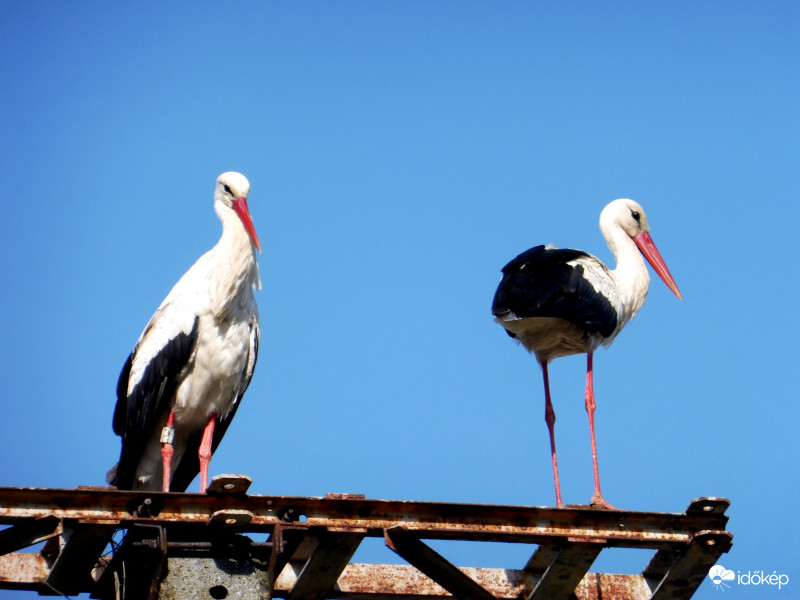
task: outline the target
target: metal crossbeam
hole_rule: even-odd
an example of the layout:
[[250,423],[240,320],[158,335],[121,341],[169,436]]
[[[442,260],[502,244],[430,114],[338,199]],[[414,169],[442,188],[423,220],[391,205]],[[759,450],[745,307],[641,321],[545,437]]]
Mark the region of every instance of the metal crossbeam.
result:
[[316,534],[310,534],[314,544],[312,552],[302,561],[302,565],[294,583],[288,591],[286,595],[287,600],[323,600],[330,591],[336,584],[340,576],[356,551],[366,532],[336,532],[322,531]]
[[[182,573],[215,573],[221,557],[251,577],[238,595],[245,599],[252,589],[288,600],[323,600],[328,597],[361,600],[418,600],[456,597],[467,600],[566,598],[591,599],[602,597],[660,600],[691,597],[719,556],[730,548],[732,537],[726,530],[728,500],[703,497],[692,502],[684,513],[597,510],[586,506],[559,508],[374,500],[355,495],[308,497],[246,495],[248,482],[237,476],[223,476],[212,483],[207,494],[147,493],[100,488],[56,489],[0,488],[0,525],[11,525],[0,533],[0,587],[69,593],[91,592],[96,598],[110,598],[126,572],[138,574],[128,585],[154,598],[164,577],[163,598],[171,597],[166,590],[180,588]],[[423,541],[440,539],[482,542],[526,543],[536,548],[527,564],[504,570],[455,566]],[[642,574],[623,575],[588,572],[597,555],[606,547],[638,548],[653,554]],[[365,537],[380,537],[410,565],[356,564],[351,559]],[[224,589],[235,581],[221,571],[218,577],[192,581],[193,589]],[[100,556],[116,529],[130,532],[114,556]],[[40,553],[16,552],[27,545],[48,540]],[[252,534],[268,534],[267,542],[252,542]]]
[[527,600],[547,600],[552,598],[567,597],[572,593],[583,578],[599,553],[603,549],[603,544],[598,542],[575,542],[564,545],[553,558],[530,594]]
[[386,545],[431,579],[437,582],[455,597],[466,600],[493,600],[493,595],[424,543],[414,534],[401,527],[394,527],[385,531]]
[[62,521],[53,515],[46,515],[41,517],[25,520],[0,532],[0,555],[2,555],[19,550],[60,535],[63,533]]
[[52,538],[41,552],[45,557],[52,556],[48,575],[44,582],[45,587],[63,594],[76,594],[91,587],[94,582],[91,577],[92,570],[111,538],[115,530],[113,526],[106,525],[73,523],[65,525],[62,535],[58,538]]

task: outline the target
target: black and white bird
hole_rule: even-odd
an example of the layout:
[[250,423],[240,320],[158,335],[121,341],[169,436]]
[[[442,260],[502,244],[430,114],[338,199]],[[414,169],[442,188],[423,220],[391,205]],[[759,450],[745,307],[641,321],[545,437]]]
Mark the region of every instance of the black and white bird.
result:
[[555,358],[576,354],[588,353],[585,402],[589,420],[594,478],[594,492],[590,505],[613,509],[604,499],[600,487],[594,424],[595,403],[593,389],[593,353],[600,345],[609,346],[623,328],[644,305],[649,285],[649,276],[643,255],[669,288],[682,300],[680,291],[651,238],[645,213],[639,204],[629,199],[618,199],[607,205],[600,215],[600,229],[617,262],[616,269],[610,270],[597,258],[579,250],[536,246],[519,255],[503,267],[501,280],[493,300],[492,313],[508,334],[535,355],[542,369],[545,389],[545,417],[549,432],[557,505],[562,507],[554,434],[555,414],[551,402],[547,365]]
[[235,414],[254,372],[259,344],[259,314],[253,291],[260,288],[256,251],[261,249],[248,209],[249,181],[240,173],[228,172],[218,176],[214,197],[214,208],[222,223],[222,234],[219,242],[190,268],[172,289],[148,323],[123,367],[117,386],[117,401],[113,419],[113,431],[123,439],[120,460],[107,474],[108,482],[120,489],[184,491],[199,471],[201,475],[201,493],[207,488],[209,461]]

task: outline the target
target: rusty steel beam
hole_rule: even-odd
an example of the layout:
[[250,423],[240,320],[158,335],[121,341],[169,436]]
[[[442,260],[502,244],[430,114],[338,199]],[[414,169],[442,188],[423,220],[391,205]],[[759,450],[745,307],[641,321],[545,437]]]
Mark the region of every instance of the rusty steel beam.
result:
[[39,590],[49,574],[49,567],[45,559],[41,554],[17,552],[0,556],[0,589]]
[[41,517],[20,522],[0,532],[0,555],[8,554],[47,540],[63,533],[62,521],[53,515],[46,515]]
[[546,600],[558,598],[569,598],[589,569],[597,556],[604,547],[602,543],[578,541],[564,545],[554,557],[530,594],[527,600]]
[[208,524],[216,513],[227,521],[230,515],[239,515],[241,530],[271,532],[277,524],[300,523],[304,526],[359,530],[367,529],[367,536],[382,537],[384,530],[399,526],[411,531],[418,531],[426,539],[456,539],[532,543],[546,543],[554,538],[577,536],[598,541],[605,540],[614,546],[658,548],[670,543],[688,543],[700,530],[724,530],[728,518],[723,514],[728,500],[704,497],[693,502],[685,513],[656,513],[633,511],[609,511],[580,507],[557,508],[380,500],[372,500],[356,497],[299,497],[226,494],[189,494],[119,491],[109,488],[74,489],[0,488],[0,524],[14,524],[23,520],[51,515],[59,519],[127,528],[134,523],[166,525]]
[[[105,488],[52,489],[0,488],[0,525],[11,525],[0,533],[0,588],[30,589],[42,593],[79,593],[87,591],[107,599],[116,573],[127,573],[126,588],[156,591],[170,559],[192,569],[213,568],[231,540],[247,540],[250,562],[243,566],[258,573],[251,582],[275,596],[293,600],[348,598],[355,600],[421,600],[451,597],[473,600],[558,598],[575,596],[580,600],[611,598],[678,600],[690,598],[718,557],[730,548],[732,537],[726,529],[728,500],[717,498],[696,498],[683,513],[596,510],[582,505],[558,508],[373,500],[357,495],[336,494],[323,497],[298,497],[247,495],[248,477],[222,476],[213,480],[207,494],[131,492]],[[537,548],[522,570],[461,568],[449,562],[422,541],[428,539],[537,544]],[[598,553],[607,546],[657,550],[640,576],[587,573]],[[380,537],[412,566],[350,564],[354,553],[365,536]],[[123,544],[112,558],[100,556],[115,529],[128,530]],[[48,540],[40,554],[9,553],[42,540]],[[255,543],[241,533],[269,533],[269,542]],[[176,562],[171,584],[182,585]],[[149,567],[137,569],[151,553]],[[198,579],[196,589],[209,587]]]
[[693,538],[685,552],[677,559],[654,589],[651,600],[688,600],[707,575],[710,568],[714,565],[721,554],[728,551],[732,544],[732,535],[726,531],[701,532]]
[[563,544],[559,543],[560,539],[538,545],[534,553],[525,565],[524,570],[540,578],[555,559],[563,548]]
[[[452,594],[421,573],[414,566],[404,565],[365,564],[352,563],[347,565],[327,597],[332,599],[345,598],[351,600],[452,600]],[[574,592],[577,600],[598,600],[604,598],[643,600],[650,597],[651,592],[642,576],[587,573]],[[535,584],[535,578],[525,571],[497,568],[490,569],[460,567],[460,571],[478,583],[498,600],[518,600],[527,596]],[[18,553],[0,557],[0,588],[37,591],[46,578],[48,570],[45,560],[41,555],[30,553]],[[273,597],[285,599],[297,581],[297,573],[287,567],[279,576],[273,587]]]
[[385,531],[386,545],[408,562],[451,593],[456,598],[460,600],[494,600],[494,596],[484,588],[420,540],[416,535],[401,527],[394,527]]
[[593,573],[587,573],[574,591],[574,597],[578,600],[650,600],[651,593],[644,577],[640,575]]
[[51,538],[41,553],[51,561],[48,575],[44,582],[45,587],[64,595],[79,593],[93,586],[92,572],[102,553],[108,544],[115,530],[114,526],[76,523],[66,523],[60,538]]
[[[363,600],[452,600],[453,596],[440,585],[421,573],[413,566],[401,565],[349,564],[339,578],[337,585],[327,597],[334,599]],[[579,600],[600,600],[604,599],[647,600],[652,593],[641,575],[624,575],[587,573],[574,590],[574,599]],[[498,568],[473,568],[459,567],[460,571],[483,588],[497,600],[519,600],[528,596],[536,582],[536,577],[524,571]],[[296,574],[286,568],[273,587],[273,597],[285,598],[296,579]]]
[[314,547],[309,556],[301,562],[302,566],[295,582],[286,595],[287,600],[324,600],[336,584],[339,577],[350,561],[364,537],[366,531],[358,532],[337,532],[323,531],[313,536],[315,540]]
[[[364,564],[352,563],[347,565],[338,580],[336,587],[329,593],[328,598],[345,598],[351,600],[452,600],[453,596],[446,590],[411,565]],[[476,582],[497,600],[518,600],[532,584],[523,572],[502,569],[461,568],[459,570],[467,577]],[[285,569],[280,575],[274,586],[273,593],[275,597],[285,598],[296,581],[296,575],[291,569]]]

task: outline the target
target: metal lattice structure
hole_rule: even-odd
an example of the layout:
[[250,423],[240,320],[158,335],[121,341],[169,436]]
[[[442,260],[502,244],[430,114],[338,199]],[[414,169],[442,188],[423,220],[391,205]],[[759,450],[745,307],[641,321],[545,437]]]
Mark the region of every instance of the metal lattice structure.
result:
[[[726,531],[728,500],[720,498],[694,499],[683,514],[598,510],[583,506],[560,508],[375,500],[356,495],[329,495],[321,498],[247,495],[250,479],[240,476],[215,477],[206,494],[134,492],[103,488],[52,489],[0,488],[0,524],[11,525],[0,532],[0,588],[31,590],[44,595],[89,593],[97,599],[136,598],[284,598],[288,600],[322,600],[329,597],[357,600],[434,600],[451,597],[474,600],[600,599],[689,599],[722,553],[729,551],[733,536]],[[532,552],[526,564],[504,569],[458,567],[436,552],[425,540],[453,540],[529,544]],[[588,572],[599,553],[610,547],[635,548],[652,555],[641,574],[627,575]],[[379,537],[408,564],[358,564],[350,561],[363,539]],[[22,551],[44,541],[40,552]],[[266,534],[262,543],[251,540],[259,534]],[[107,554],[112,537],[118,540]]]

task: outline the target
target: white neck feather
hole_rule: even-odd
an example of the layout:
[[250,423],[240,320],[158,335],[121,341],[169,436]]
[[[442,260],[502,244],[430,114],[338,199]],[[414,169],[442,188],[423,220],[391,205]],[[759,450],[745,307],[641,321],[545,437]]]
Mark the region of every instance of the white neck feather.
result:
[[[217,297],[235,303],[239,303],[242,294],[252,294],[252,289],[260,289],[261,285],[256,256],[256,250],[247,231],[235,211],[220,202],[215,202],[215,209],[223,225],[222,236],[211,252],[218,264],[214,272],[220,274],[217,284]],[[226,313],[230,308],[226,306],[219,306],[218,310]]]
[[622,228],[614,227],[604,228],[602,232],[607,243],[616,260],[616,268],[609,273],[615,282],[618,291],[623,313],[620,317],[621,324],[627,323],[644,305],[647,295],[649,284],[649,275],[644,258],[633,240]]

